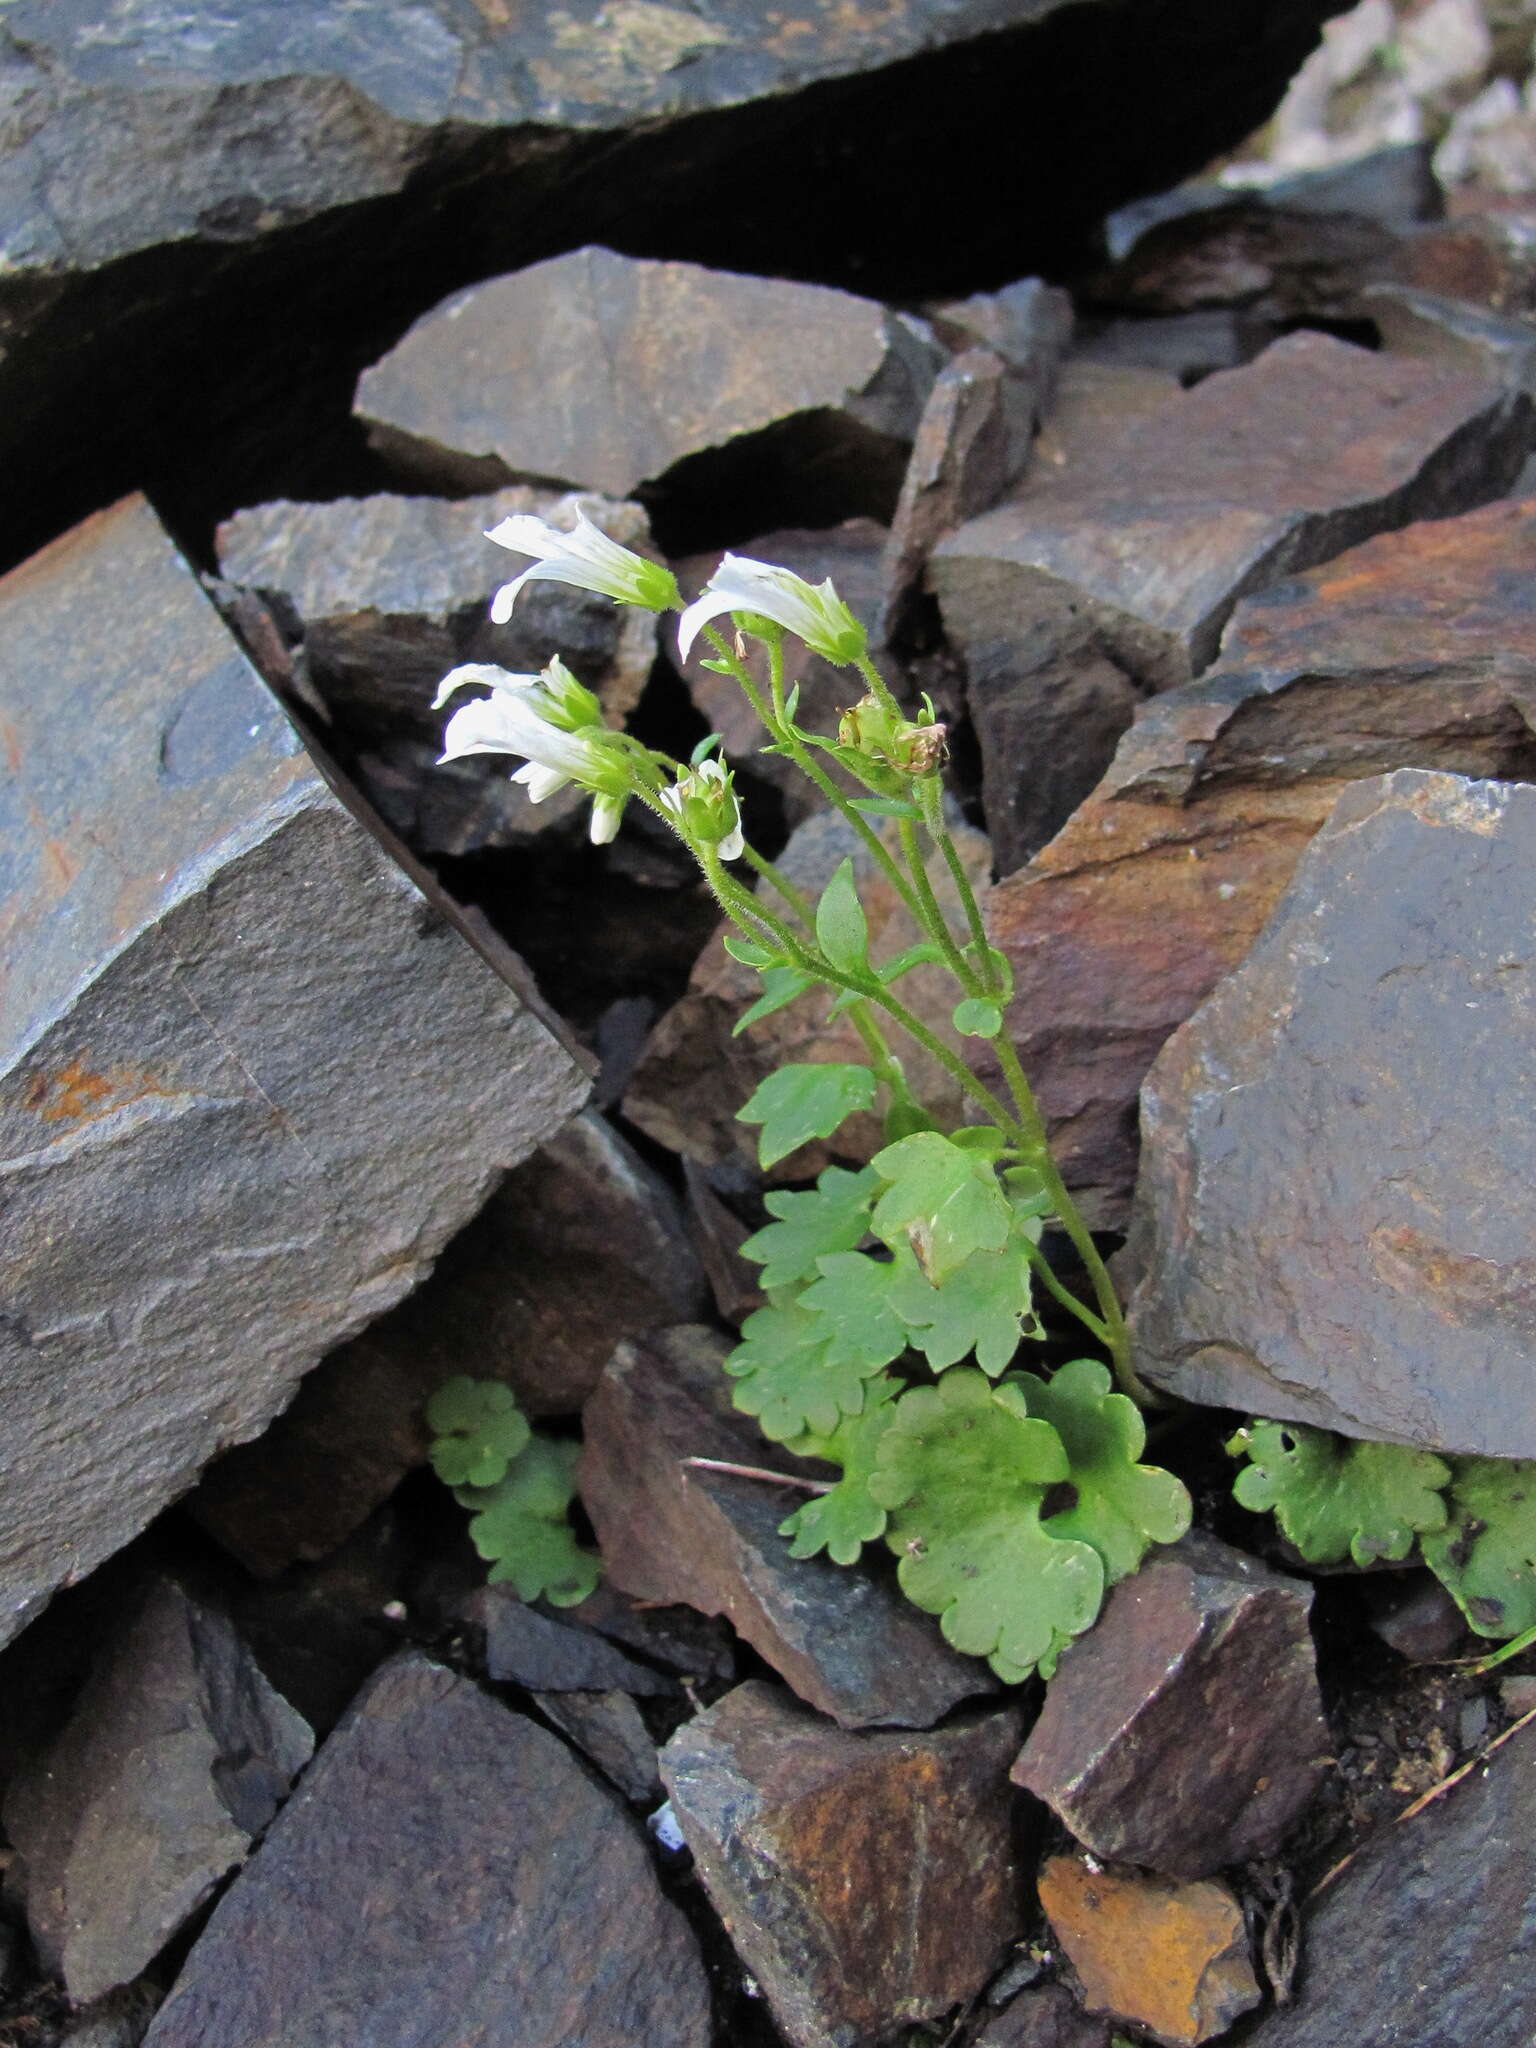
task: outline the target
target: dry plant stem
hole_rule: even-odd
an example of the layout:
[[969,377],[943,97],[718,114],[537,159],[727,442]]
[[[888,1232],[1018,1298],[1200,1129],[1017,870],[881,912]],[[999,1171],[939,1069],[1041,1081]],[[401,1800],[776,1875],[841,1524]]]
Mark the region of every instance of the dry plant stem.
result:
[[815,1494],[826,1494],[833,1490],[835,1482],[824,1482],[749,1465],[699,1456],[689,1456],[682,1461],[687,1466],[720,1473],[797,1488]]

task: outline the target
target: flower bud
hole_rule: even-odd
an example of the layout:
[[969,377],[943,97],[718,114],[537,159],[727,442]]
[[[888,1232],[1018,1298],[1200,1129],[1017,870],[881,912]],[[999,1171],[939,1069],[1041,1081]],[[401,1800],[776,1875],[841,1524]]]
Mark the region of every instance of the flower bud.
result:
[[717,759],[712,758],[682,774],[672,788],[661,791],[661,801],[677,819],[683,836],[693,845],[713,848],[724,861],[740,858],[745,846],[731,772]]
[[888,707],[870,693],[842,714],[838,735],[840,744],[857,750],[871,760],[907,776],[926,776],[937,772],[945,760],[948,728],[934,720],[930,707],[915,721],[892,715]]

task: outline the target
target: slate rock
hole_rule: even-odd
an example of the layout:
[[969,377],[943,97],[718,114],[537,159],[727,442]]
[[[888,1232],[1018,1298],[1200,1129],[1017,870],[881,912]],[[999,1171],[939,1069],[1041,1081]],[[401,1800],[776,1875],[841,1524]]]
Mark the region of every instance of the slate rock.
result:
[[[736,1121],[736,1113],[767,1074],[784,1062],[864,1061],[864,1046],[847,1018],[826,1021],[826,1005],[813,998],[789,1005],[739,1037],[732,1028],[762,990],[757,972],[725,953],[723,940],[730,927],[722,923],[695,965],[685,996],[659,1019],[623,1104],[625,1117],[657,1142],[706,1167],[757,1161],[756,1131]],[[875,958],[893,958],[922,934],[845,819],[832,811],[819,811],[797,829],[775,863],[791,884],[815,900],[844,858],[852,856]],[[775,1180],[799,1180],[816,1173],[830,1156],[864,1161],[884,1144],[880,1119],[862,1111],[843,1124],[834,1140],[802,1146],[771,1171]],[[914,1091],[939,1119],[963,1120],[962,1093],[927,1052],[908,1040],[898,1050]],[[948,1030],[954,988],[944,968],[923,964],[901,979],[902,1000],[934,1030]],[[955,815],[950,826],[973,889],[982,885],[989,865],[989,842]],[[946,872],[933,873],[935,895],[957,931],[965,929],[957,895]],[[876,820],[894,848],[895,825]]]
[[1481,306],[1496,314],[1520,318],[1536,310],[1536,213],[1529,207],[1512,206],[1493,212],[1468,214],[1425,228],[1405,242],[1393,267],[1394,279],[1410,287]]
[[387,495],[309,504],[278,502],[240,512],[218,528],[217,542],[222,576],[278,601],[301,623],[303,676],[318,696],[330,745],[392,827],[421,851],[455,854],[525,842],[560,824],[571,830],[584,816],[585,799],[574,787],[536,806],[509,776],[510,760],[485,756],[439,765],[446,710],[432,709],[438,682],[461,662],[489,662],[517,673],[537,672],[555,651],[599,698],[610,723],[620,727],[638,702],[656,657],[656,616],[565,585],[540,581],[525,588],[507,625],[489,621],[490,596],[527,562],[486,541],[485,533],[508,516],[528,513],[568,530],[580,511],[623,546],[646,551],[650,530],[639,506],[515,486],[485,497],[454,501]]
[[542,1694],[619,1690],[642,1696],[674,1694],[676,1687],[664,1676],[636,1662],[594,1630],[557,1620],[524,1603],[505,1586],[485,1586],[472,1594],[461,1610],[461,1617],[484,1634],[485,1675],[495,1683],[513,1683]]
[[1074,318],[1071,294],[1036,277],[1021,279],[995,291],[929,305],[925,311],[937,336],[956,356],[978,345],[995,353],[1014,371],[1035,384],[1043,401],[1048,400],[1063,351],[1071,340]]
[[251,1569],[268,1574],[333,1551],[427,1454],[424,1403],[445,1379],[461,1374],[507,1382],[531,1414],[576,1413],[620,1336],[700,1312],[707,1294],[676,1198],[657,1173],[599,1116],[587,1111],[505,1178],[481,1213],[447,1248],[430,1280],[396,1309],[332,1355],[305,1380],[292,1404],[261,1439],[229,1454],[205,1476],[190,1504],[197,1519]]
[[[552,479],[626,499],[690,459],[713,458],[710,495],[748,484],[762,504],[799,503],[804,524],[823,524],[857,513],[888,515],[940,352],[920,323],[844,292],[587,247],[470,288],[430,312],[358,383],[357,408],[384,454],[408,462],[425,479],[450,486],[484,476],[488,459],[512,475]],[[725,450],[730,452],[731,482],[718,471]],[[831,511],[801,496],[808,487]]]
[[1267,2016],[1248,2038],[1259,2048],[1428,2048],[1428,2044],[1475,2042],[1482,2048],[1526,2048],[1532,2029],[1532,1989],[1522,1947],[1536,1904],[1536,1735],[1528,1728],[1515,1735],[1474,1772],[1408,1822],[1381,1827],[1358,1851],[1349,1866],[1308,1907],[1305,1966],[1294,2006]]
[[0,582],[0,613],[8,654],[0,708],[15,768],[0,799],[9,862],[0,928],[10,969],[0,1013],[0,1109],[9,1254],[0,1327],[0,1399],[15,1473],[0,1509],[0,1641],[8,1638],[60,1582],[89,1570],[184,1490],[214,1453],[259,1431],[319,1357],[408,1292],[502,1174],[579,1109],[588,1085],[576,1062],[508,983],[519,963],[486,940],[494,974],[329,789],[142,499],[97,516]]
[[1301,853],[1347,781],[1404,765],[1521,779],[1536,775],[1536,745],[1527,719],[1536,667],[1536,632],[1520,591],[1536,540],[1536,501],[1498,503],[1449,521],[1415,523],[1245,601],[1235,613],[1213,671],[1144,705],[1101,785],[1046,848],[989,892],[984,909],[994,941],[1012,962],[1016,991],[1008,1026],[1043,1107],[1068,1183],[1098,1223],[1123,1228],[1137,1167],[1137,1094],[1157,1050],[1247,952],[1285,888]]
[[1137,1573],[1113,1589],[1096,1627],[1067,1651],[1013,1771],[1015,1780],[1050,1805],[1073,1835],[1096,1855],[1188,1880],[1273,1852],[1317,1791],[1330,1750],[1309,1629],[1310,1585],[1273,1571],[1201,1531],[1154,1552]]
[[1139,2026],[1167,2048],[1194,2048],[1220,2034],[1261,2001],[1262,1993],[1252,1966],[1242,1908],[1226,1883],[1208,1881],[1179,1884],[1137,1873],[1107,1871],[1070,1856],[1056,1856],[1045,1863],[1039,1881],[1041,1903],[1081,1983],[1087,2009]]
[[683,1326],[619,1346],[585,1412],[579,1488],[614,1586],[640,1599],[686,1603],[706,1614],[721,1614],[806,1702],[847,1728],[930,1726],[959,1701],[997,1690],[985,1665],[948,1649],[931,1620],[905,1602],[889,1573],[838,1567],[824,1557],[793,1559],[777,1527],[805,1495],[792,1487],[698,1469],[685,1461],[699,1456],[794,1474],[812,1469],[765,1439],[730,1405],[729,1384],[720,1365],[730,1347],[706,1328]]
[[267,1826],[314,1747],[310,1727],[269,1685],[227,1619],[163,1580],[147,1589],[103,1648],[66,1724],[55,1740],[10,1782],[3,1808],[5,1830],[20,1856],[7,1881],[19,1889],[40,1961],[61,1976],[73,2001],[87,2003],[136,1977],[206,1902]]
[[561,1618],[580,1621],[612,1641],[683,1676],[701,1682],[726,1682],[735,1676],[735,1640],[729,1627],[721,1618],[704,1616],[686,1605],[666,1605],[630,1597],[605,1579],[583,1603],[561,1610]]
[[762,1268],[740,1257],[740,1248],[752,1231],[751,1224],[744,1222],[713,1187],[707,1170],[691,1159],[683,1159],[683,1166],[690,1236],[706,1270],[719,1317],[727,1325],[739,1328],[749,1314],[766,1303],[760,1284]]
[[1468,1634],[1464,1617],[1446,1588],[1427,1571],[1368,1578],[1360,1588],[1367,1605],[1370,1629],[1406,1662],[1438,1664],[1454,1657]]
[[1063,1985],[1055,1984],[1022,1992],[976,2036],[976,2048],[1113,2048],[1107,2023],[1083,2013],[1069,1991]]
[[634,1805],[653,1809],[664,1796],[659,1776],[656,1746],[629,1691],[591,1691],[565,1690],[555,1693],[533,1693],[532,1698],[539,1711]]
[[661,1753],[662,1778],[706,1889],[793,2048],[858,2048],[885,2039],[894,2024],[934,2017],[976,1994],[1022,1921],[1021,1875],[1016,1858],[1005,1766],[1021,1717],[1003,1708],[925,1734],[853,1733],[834,1728],[779,1688],[753,1680],[680,1729]]
[[1536,391],[1536,334],[1526,321],[1493,314],[1467,302],[1387,281],[1369,286],[1361,293],[1361,308],[1377,327],[1383,347],[1396,354],[1415,356],[1494,377],[1529,395]]
[[1009,503],[969,523],[938,546],[929,565],[947,631],[967,663],[969,699],[983,753],[983,797],[1000,873],[1010,872],[1057,830],[1098,779],[1140,696],[1185,682],[1209,664],[1235,602],[1249,591],[1322,561],[1381,531],[1497,498],[1517,476],[1530,435],[1530,401],[1467,374],[1366,352],[1318,333],[1291,334],[1244,368],[1213,375],[1175,401],[1106,431],[1068,478],[1027,483]]
[[59,2048],[139,2048],[163,1996],[162,1989],[152,1978],[110,1994],[70,2018],[59,2040]]
[[149,2048],[304,2048],[342,2040],[395,2048],[430,2040],[472,2039],[491,2048],[549,2048],[575,2041],[601,2048],[651,2041],[701,2048],[710,2040],[708,1989],[690,1930],[660,1892],[641,1838],[617,1803],[554,1737],[425,1657],[410,1653],[382,1669],[329,1741],[252,1863],[218,1905],[147,2037]]
[[1536,1323],[1526,1282],[1532,1226],[1524,1054],[1530,1025],[1527,957],[1536,901],[1536,789],[1406,769],[1355,784],[1339,799],[1253,952],[1162,1051],[1143,1091],[1145,1148],[1137,1198],[1144,1273],[1133,1308],[1139,1369],[1188,1399],[1435,1450],[1508,1457],[1536,1456]]

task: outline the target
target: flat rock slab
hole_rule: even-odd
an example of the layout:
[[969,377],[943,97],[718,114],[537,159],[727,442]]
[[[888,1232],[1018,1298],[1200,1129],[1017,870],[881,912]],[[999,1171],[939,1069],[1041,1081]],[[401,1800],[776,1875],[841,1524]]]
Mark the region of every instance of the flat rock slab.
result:
[[61,1976],[72,2000],[87,2003],[138,1976],[212,1895],[271,1819],[314,1747],[311,1729],[271,1687],[227,1619],[160,1581],[136,1602],[104,1646],[62,1733],[7,1787],[2,1819],[20,1860],[7,1877],[23,1901],[33,1942],[45,1967]]
[[1347,781],[1406,765],[1522,780],[1536,774],[1536,620],[1524,588],[1536,542],[1536,500],[1508,501],[1382,536],[1241,603],[1228,627],[1217,667],[1144,705],[1102,783],[1032,862],[991,889],[984,907],[992,935],[1014,967],[1016,994],[1008,1026],[1043,1107],[1070,1186],[1105,1225],[1123,1227],[1135,1178],[1137,1096],[1148,1068],[1163,1043],[1248,951],[1293,874],[1296,862]]
[[662,1778],[707,1890],[793,2048],[854,2048],[886,2038],[895,2024],[934,2017],[974,1996],[1022,1924],[1022,1899],[1006,1776],[1007,1758],[1022,1721],[1013,1709],[995,1710],[927,1734],[851,1733],[834,1728],[780,1689],[754,1680],[678,1731],[661,1754]]
[[[1096,781],[1140,694],[1175,687],[1210,664],[1232,607],[1247,591],[1325,560],[1387,528],[1472,507],[1510,488],[1530,439],[1530,401],[1474,374],[1366,352],[1314,332],[1279,341],[1250,365],[1212,376],[1178,399],[1105,429],[1093,449],[1080,453],[1069,477],[1029,479],[1013,500],[963,527],[936,548],[929,569],[948,631],[967,661],[971,705],[982,747],[984,795],[1000,871],[1007,874],[1051,835]],[[1097,759],[1078,731],[1086,720],[1102,738]]]
[[1140,1571],[1113,1590],[1097,1625],[1066,1652],[1013,1772],[1015,1780],[1049,1804],[1075,1837],[1097,1855],[1181,1878],[1196,1878],[1274,1851],[1317,1790],[1330,1750],[1308,1624],[1311,1586],[1267,1568],[1199,1531],[1150,1557]]
[[1413,1820],[1381,1828],[1307,1911],[1305,1967],[1294,2007],[1271,2015],[1247,2038],[1260,2048],[1427,2048],[1427,2044],[1477,2043],[1480,2048],[1528,2048],[1536,2009],[1527,1961],[1528,1931],[1536,1905],[1536,1735],[1528,1727]]
[[423,2042],[472,2041],[487,2048],[630,2048],[642,2041],[705,2048],[710,2039],[708,1988],[692,1936],[679,1912],[662,1897],[644,1842],[621,1807],[555,1737],[422,1656],[410,1654],[383,1668],[329,1741],[257,1855],[217,1908],[146,2039],[146,2048],[328,2048],[345,2040],[380,2048],[416,2048]]
[[1114,2048],[1109,2027],[1103,2020],[1084,2014],[1066,1987],[1053,1983],[1038,1990],[1027,1990],[1017,1995],[1004,2011],[986,2025],[976,2039],[976,2048]]
[[142,499],[92,519],[0,583],[0,629],[8,649],[0,714],[13,768],[0,793],[7,866],[0,915],[0,1132],[8,1258],[0,1323],[0,1401],[11,1480],[0,1503],[0,1641],[12,1635],[58,1584],[88,1571],[185,1489],[215,1452],[260,1431],[323,1352],[400,1299],[504,1172],[578,1110],[588,1085],[572,1059],[333,795]]
[[984,1664],[950,1650],[933,1623],[906,1602],[889,1575],[837,1567],[825,1558],[793,1559],[778,1526],[805,1495],[792,1488],[689,1466],[691,1456],[792,1472],[813,1469],[762,1439],[748,1420],[732,1408],[722,1361],[730,1347],[706,1328],[685,1326],[620,1346],[584,1412],[584,1449],[578,1482],[613,1584],[640,1599],[686,1603],[706,1614],[722,1614],[800,1696],[845,1727],[927,1727],[962,1700],[997,1690]]
[[1533,1121],[1526,1055],[1535,1021],[1530,955],[1536,920],[1536,788],[1407,770],[1356,784],[1340,798],[1254,951],[1163,1050],[1143,1092],[1145,1146],[1136,1226],[1146,1264],[1133,1309],[1140,1370],[1190,1400],[1436,1450],[1508,1457],[1536,1456],[1536,1316],[1531,1283]]
[[459,1610],[462,1619],[484,1633],[486,1676],[494,1683],[513,1683],[542,1694],[621,1691],[638,1696],[674,1695],[678,1687],[664,1675],[636,1662],[595,1629],[559,1621],[524,1603],[504,1585],[486,1585],[469,1596]]
[[1207,1881],[1179,1884],[1137,1873],[1102,1870],[1070,1856],[1050,1858],[1039,1875],[1040,1901],[1080,1981],[1088,2010],[1139,2026],[1167,2048],[1199,2048],[1261,2002],[1262,1994],[1251,1963],[1243,1909],[1227,1884]]

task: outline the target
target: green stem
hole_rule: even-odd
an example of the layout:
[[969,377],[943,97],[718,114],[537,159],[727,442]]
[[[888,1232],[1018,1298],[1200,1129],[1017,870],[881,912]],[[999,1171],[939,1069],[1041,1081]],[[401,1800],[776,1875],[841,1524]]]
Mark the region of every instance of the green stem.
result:
[[1091,1331],[1107,1348],[1110,1342],[1109,1333],[1102,1321],[1065,1287],[1055,1274],[1040,1247],[1025,1240],[1026,1249],[1032,1265],[1049,1293]]
[[810,932],[814,932],[814,908],[800,890],[783,875],[782,871],[748,844],[744,849],[744,858],[759,876],[771,886],[790,907]]
[[894,720],[905,721],[907,714],[897,700],[872,660],[866,654],[860,656],[856,664],[859,672],[882,707]]
[[916,830],[909,818],[898,821],[898,837],[918,895],[924,930],[939,946],[950,971],[968,996],[985,992],[961,954],[935,895],[918,842]]
[[999,992],[999,983],[990,966],[990,945],[978,901],[962,859],[943,818],[941,790],[937,778],[924,779],[917,788],[928,836],[940,850],[946,863],[966,918],[976,959],[981,994],[988,995]]

